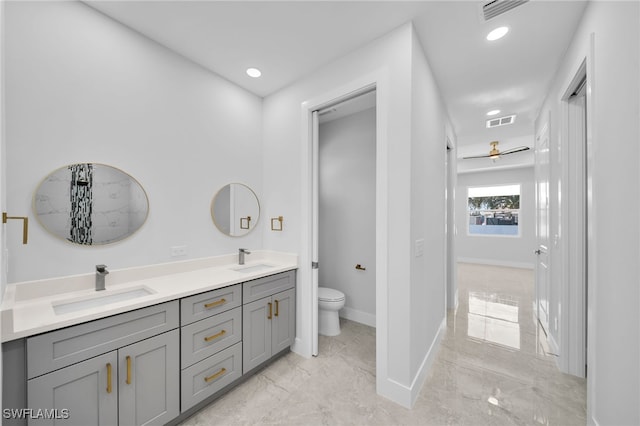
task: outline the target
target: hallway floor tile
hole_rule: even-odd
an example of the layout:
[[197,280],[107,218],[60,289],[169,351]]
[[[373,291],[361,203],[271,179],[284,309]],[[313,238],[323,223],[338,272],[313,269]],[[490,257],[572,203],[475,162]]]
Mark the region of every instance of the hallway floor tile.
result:
[[306,359],[292,353],[286,355],[183,423],[183,425],[460,425],[584,425],[586,421],[586,380],[559,372],[545,342],[544,335],[534,319],[533,289],[533,274],[531,270],[467,264],[458,264],[459,305],[457,310],[448,312],[446,331],[433,366],[413,409],[409,410],[375,394],[375,328],[342,319],[342,334],[335,337],[320,336],[318,358]]

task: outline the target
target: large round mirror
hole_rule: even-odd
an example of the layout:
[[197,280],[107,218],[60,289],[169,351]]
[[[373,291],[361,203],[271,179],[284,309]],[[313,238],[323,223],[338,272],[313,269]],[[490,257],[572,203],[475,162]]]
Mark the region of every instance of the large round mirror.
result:
[[131,235],[142,226],[148,216],[149,206],[146,194],[142,187],[133,177],[122,171],[108,165],[92,163],[79,163],[62,167],[54,171],[44,179],[35,192],[33,206],[35,216],[45,229],[54,235],[76,244],[87,245],[102,245],[119,241]]
[[235,237],[244,235],[250,232],[256,225],[258,221],[260,212],[260,208],[258,199],[256,195],[248,186],[238,183],[231,183],[220,189],[214,198],[211,204],[211,214],[215,225],[224,234]]

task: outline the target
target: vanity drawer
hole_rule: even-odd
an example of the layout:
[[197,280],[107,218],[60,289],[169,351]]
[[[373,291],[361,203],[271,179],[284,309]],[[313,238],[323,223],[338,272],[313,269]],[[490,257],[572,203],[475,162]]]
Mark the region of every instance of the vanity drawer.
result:
[[189,324],[216,314],[230,310],[241,305],[241,295],[242,289],[241,284],[231,286],[222,288],[199,294],[181,299],[181,325]]
[[242,340],[242,309],[240,306],[231,310],[182,327],[181,330],[181,366],[185,368],[212,355]]
[[261,278],[243,283],[243,302],[244,304],[267,297],[279,292],[295,287],[296,279],[295,270],[293,270]]
[[181,411],[185,411],[201,401],[212,395],[242,376],[242,341],[212,356],[181,371]]
[[139,341],[179,327],[178,302],[173,301],[81,324],[31,337],[27,339],[27,375],[30,379],[41,375]]

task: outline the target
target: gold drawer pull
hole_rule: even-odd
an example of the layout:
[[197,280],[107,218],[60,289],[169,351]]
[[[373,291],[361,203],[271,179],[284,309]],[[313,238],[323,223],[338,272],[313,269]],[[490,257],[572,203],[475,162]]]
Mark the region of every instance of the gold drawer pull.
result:
[[216,339],[225,335],[226,334],[226,330],[223,329],[223,330],[218,333],[204,338],[204,339],[206,342],[210,342],[212,340]]
[[275,300],[275,312],[274,316],[277,317],[279,316],[279,301],[277,300]]
[[127,373],[126,384],[131,384],[131,357],[129,356],[126,357],[127,369]]
[[269,311],[267,319],[272,319],[272,303],[270,302],[268,302],[268,305]]
[[215,373],[212,375],[204,378],[205,382],[209,383],[210,382],[225,374],[226,372],[226,368],[222,368],[216,373]]
[[107,363],[106,365],[107,369],[107,393],[111,393],[112,391],[112,367],[111,363]]
[[222,298],[221,299],[214,302],[209,303],[204,305],[205,308],[207,309],[221,305],[225,303],[226,303],[226,299]]

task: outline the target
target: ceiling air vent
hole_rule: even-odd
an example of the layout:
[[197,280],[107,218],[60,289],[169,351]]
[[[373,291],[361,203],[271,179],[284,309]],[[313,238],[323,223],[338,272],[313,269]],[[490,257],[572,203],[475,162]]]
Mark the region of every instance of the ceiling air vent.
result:
[[494,0],[490,2],[483,5],[483,11],[485,22],[508,11],[529,1],[527,0]]
[[499,117],[501,118],[490,119],[486,121],[486,126],[487,128],[491,128],[501,126],[512,124],[515,120],[516,115],[508,115],[510,116]]

